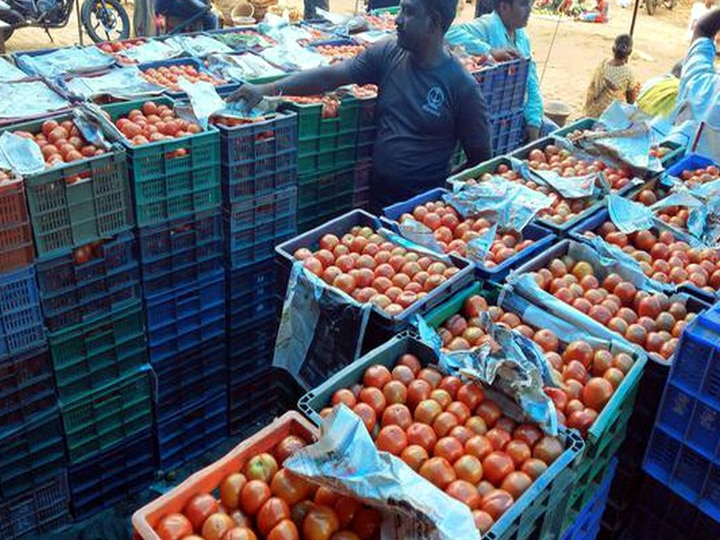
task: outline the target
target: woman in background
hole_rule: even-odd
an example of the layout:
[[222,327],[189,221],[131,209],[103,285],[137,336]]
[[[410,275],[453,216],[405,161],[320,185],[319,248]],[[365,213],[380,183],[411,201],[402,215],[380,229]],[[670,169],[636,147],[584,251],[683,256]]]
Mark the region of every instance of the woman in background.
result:
[[599,118],[605,110],[613,101],[617,100],[631,104],[636,100],[640,86],[636,80],[628,63],[633,47],[632,37],[624,33],[616,38],[613,47],[613,58],[604,60],[596,69],[587,92],[585,108],[585,115],[592,118]]

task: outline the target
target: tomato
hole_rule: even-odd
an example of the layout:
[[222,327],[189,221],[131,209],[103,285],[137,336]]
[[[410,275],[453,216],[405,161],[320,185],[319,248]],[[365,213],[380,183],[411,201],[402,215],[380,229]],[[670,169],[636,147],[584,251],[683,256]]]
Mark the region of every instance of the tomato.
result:
[[377,422],[377,416],[373,408],[369,405],[365,403],[359,403],[353,408],[353,412],[360,417],[369,433],[372,433],[375,426]]
[[453,468],[458,479],[467,481],[474,485],[476,485],[482,479],[483,471],[481,462],[477,457],[467,454],[462,456],[453,463]]
[[299,503],[292,506],[291,511],[291,518],[294,523],[298,528],[302,529],[302,524],[306,516],[309,512],[315,505],[314,501],[308,500],[304,500]]
[[279,497],[272,497],[263,504],[256,517],[257,526],[260,532],[263,536],[267,536],[272,529],[281,521],[290,519],[290,509],[287,503]]
[[431,392],[430,399],[438,402],[444,411],[452,402],[452,398],[448,392],[444,390],[440,389],[435,389]]
[[240,493],[247,480],[243,474],[239,473],[234,473],[227,476],[220,485],[220,498],[223,505],[226,509],[231,510],[238,508],[239,504]]
[[193,526],[189,519],[184,515],[179,513],[173,513],[162,517],[156,526],[155,531],[162,540],[180,540],[192,534],[193,530]]
[[533,481],[533,480],[530,476],[523,472],[514,471],[507,476],[503,481],[501,485],[501,489],[507,491],[516,500],[529,488]]
[[445,376],[441,381],[438,388],[447,391],[450,395],[452,399],[455,399],[459,390],[463,385],[462,381],[458,377],[452,376]]
[[206,540],[221,540],[227,531],[233,528],[235,525],[234,521],[226,514],[218,512],[211,515],[206,519],[202,526],[202,537]]
[[494,401],[487,400],[480,403],[480,404],[475,411],[475,414],[483,419],[488,427],[493,428],[502,415],[502,412],[499,407]]
[[408,445],[403,451],[399,457],[410,467],[415,471],[418,472],[423,463],[429,459],[429,455],[427,450],[421,446],[417,445]]
[[614,389],[612,384],[606,379],[599,377],[594,377],[586,384],[581,393],[582,399],[586,406],[597,411],[602,411],[605,406],[612,396]]
[[539,459],[534,458],[530,458],[521,466],[521,471],[528,475],[531,479],[535,480],[541,476],[547,469],[547,464]]
[[452,429],[458,426],[459,424],[457,417],[449,412],[443,411],[435,418],[432,424],[433,429],[439,437],[444,437],[448,435]]
[[401,382],[394,380],[392,380],[383,387],[383,394],[388,404],[404,404],[407,400],[407,387]]
[[90,260],[91,254],[91,249],[87,246],[83,246],[74,250],[73,255],[73,260],[76,265],[80,265],[84,264]]
[[219,507],[217,502],[213,496],[209,494],[197,494],[191,498],[184,508],[184,513],[191,523],[193,528],[196,532],[201,530],[203,524],[210,515],[219,511]]
[[495,520],[499,519],[512,505],[514,501],[513,497],[507,492],[501,489],[495,489],[483,496],[481,502],[481,509],[490,515]]
[[563,453],[563,446],[557,438],[548,436],[544,436],[533,448],[533,457],[541,460],[549,466]]
[[418,445],[431,452],[437,442],[437,436],[434,431],[429,425],[417,422],[411,425],[407,430],[408,443],[411,445]]
[[434,456],[445,458],[449,463],[453,463],[463,456],[464,452],[463,444],[457,439],[453,437],[443,437],[436,444],[433,451]]
[[408,439],[404,430],[399,425],[387,425],[381,429],[375,442],[378,450],[388,452],[398,457],[408,445]]
[[463,503],[472,510],[476,510],[480,506],[481,498],[474,485],[469,482],[462,480],[455,480],[445,490],[448,495],[457,500]]
[[485,435],[492,445],[495,450],[502,450],[505,446],[505,445],[511,441],[511,435],[506,431],[495,427],[487,432],[487,434]]
[[316,505],[322,505],[332,507],[337,503],[341,496],[341,495],[332,489],[324,486],[320,486],[317,490],[315,494],[314,501]]
[[445,410],[449,413],[453,414],[457,419],[459,424],[465,425],[471,416],[471,412],[467,405],[460,401],[454,401],[447,406]]
[[290,505],[293,505],[301,501],[310,495],[312,487],[307,481],[293,474],[288,470],[283,468],[274,476],[271,485],[271,492],[275,497],[279,497]]
[[375,536],[380,530],[382,518],[380,514],[377,510],[370,508],[362,508],[356,515],[353,521],[352,530],[363,540],[369,540]]
[[330,540],[360,540],[360,537],[355,533],[351,531],[340,531],[333,534]]
[[252,528],[252,519],[244,514],[241,510],[234,510],[230,515],[234,522],[237,527]]
[[435,420],[443,411],[442,406],[432,399],[426,399],[417,405],[414,412],[414,420],[423,424],[432,425]]
[[339,520],[333,509],[329,507],[321,505],[317,505],[309,511],[304,520],[302,530],[303,538],[307,540],[329,540],[332,535],[340,529]]
[[486,534],[490,530],[494,524],[494,519],[488,513],[481,510],[476,510],[472,512],[473,519],[476,527],[482,534]]
[[302,448],[306,446],[306,442],[299,437],[293,435],[289,435],[280,442],[274,452],[277,460],[282,465],[286,459]]
[[479,435],[485,435],[488,430],[484,420],[478,416],[471,416],[464,425],[474,433],[474,434]]
[[507,443],[505,447],[505,451],[512,460],[516,469],[520,469],[523,464],[529,459],[531,458],[531,450],[529,445],[522,441],[518,440],[512,440]]
[[381,390],[375,387],[364,387],[360,392],[359,396],[359,401],[368,404],[374,411],[377,417],[381,416],[387,405],[387,401]]
[[384,427],[390,425],[395,425],[400,426],[404,431],[410,428],[413,422],[412,416],[409,409],[405,405],[399,404],[392,404],[385,409],[382,415],[381,425]]
[[297,527],[293,521],[286,519],[277,524],[270,532],[267,536],[265,540],[299,540],[299,532]]
[[448,436],[453,437],[459,440],[463,446],[476,434],[471,430],[464,426],[455,426],[450,432]]
[[591,346],[585,341],[576,341],[569,343],[562,355],[563,360],[567,363],[573,360],[579,361],[586,369],[590,368],[593,358],[593,354],[594,352]]
[[254,516],[259,511],[262,506],[271,496],[271,490],[265,482],[258,480],[251,480],[246,483],[241,492],[241,509],[249,515]]
[[407,400],[406,403],[409,408],[414,411],[421,401],[428,400],[432,392],[432,388],[428,382],[423,380],[413,380],[408,386]]
[[471,438],[465,445],[465,452],[470,455],[474,456],[483,461],[488,455],[492,453],[494,449],[492,444],[486,436],[478,435]]
[[269,484],[278,470],[278,464],[274,457],[268,453],[261,453],[251,458],[246,464],[244,468],[244,473],[248,480],[259,480],[267,484]]
[[590,408],[584,408],[584,409],[575,411],[567,418],[567,425],[569,428],[576,429],[580,432],[583,437],[587,435],[587,431],[592,425],[598,416],[597,412]]
[[234,527],[228,530],[222,540],[257,540],[257,537],[251,528],[245,527]]
[[500,485],[506,476],[515,470],[514,464],[511,458],[503,452],[493,451],[482,460],[484,478],[496,486]]
[[427,381],[433,389],[437,388],[440,383],[442,379],[442,375],[437,370],[430,368],[423,368],[417,375],[418,379]]
[[362,506],[362,503],[356,499],[351,497],[341,496],[334,505],[334,509],[338,517],[340,528],[344,529],[351,524],[355,515]]
[[450,463],[445,458],[439,457],[432,457],[422,464],[419,473],[422,476],[439,488],[443,490],[453,481],[456,479],[456,474]]
[[413,371],[409,367],[402,365],[397,365],[392,371],[391,373],[393,380],[401,382],[403,385],[408,386],[415,378]]
[[392,376],[389,370],[385,366],[377,364],[369,367],[365,372],[363,378],[363,384],[366,386],[381,389],[389,382],[392,380]]

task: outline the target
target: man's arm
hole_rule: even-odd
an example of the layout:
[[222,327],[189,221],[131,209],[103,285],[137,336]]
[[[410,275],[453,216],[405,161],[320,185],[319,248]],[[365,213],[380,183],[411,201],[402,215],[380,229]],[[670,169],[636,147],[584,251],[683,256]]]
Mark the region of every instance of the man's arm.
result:
[[488,110],[485,100],[477,84],[470,84],[466,90],[459,106],[455,112],[456,124],[458,128],[458,137],[467,157],[466,165],[457,171],[477,165],[491,159],[493,152],[491,140],[491,131]]
[[530,62],[528,76],[525,108],[526,132],[526,138],[530,141],[536,140],[539,136],[543,117],[543,105],[536,65],[535,61],[531,57]]
[[462,46],[468,54],[477,55],[491,54],[497,62],[502,62],[517,58],[521,56],[518,50],[511,47],[492,47],[492,43],[490,23],[483,19],[477,19],[467,23],[454,25],[447,31],[445,38],[446,42],[452,46]]
[[714,39],[720,28],[720,8],[716,8],[699,18],[694,28],[693,41],[699,38],[707,38]]

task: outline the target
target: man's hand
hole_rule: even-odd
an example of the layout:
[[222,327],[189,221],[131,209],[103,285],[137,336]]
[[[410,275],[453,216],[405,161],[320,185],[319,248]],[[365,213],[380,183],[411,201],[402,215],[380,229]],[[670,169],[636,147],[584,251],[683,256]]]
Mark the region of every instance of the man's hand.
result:
[[540,137],[540,128],[533,126],[528,125],[525,130],[525,134],[526,142],[530,143],[536,140]]
[[509,61],[515,59],[521,58],[521,54],[514,48],[507,47],[505,48],[500,48],[491,50],[490,53],[496,61],[500,62],[504,62]]
[[245,83],[230,95],[227,99],[230,102],[241,101],[245,101],[248,110],[252,110],[261,102],[265,95],[267,95],[271,93],[265,85],[256,85],[249,83]]

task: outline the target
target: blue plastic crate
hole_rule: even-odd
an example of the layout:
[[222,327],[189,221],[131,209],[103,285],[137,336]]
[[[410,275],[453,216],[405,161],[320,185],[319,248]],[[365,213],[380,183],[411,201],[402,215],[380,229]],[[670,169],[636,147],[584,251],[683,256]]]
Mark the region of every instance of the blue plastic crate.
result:
[[667,169],[667,173],[668,175],[680,178],[684,171],[692,171],[703,168],[706,168],[710,166],[717,165],[714,161],[706,157],[696,154],[689,154]]
[[484,68],[473,74],[480,86],[491,115],[495,115],[510,110],[523,108],[525,98],[526,88],[530,59],[516,59],[490,67]]
[[220,270],[194,284],[164,293],[146,297],[146,308],[148,342],[151,363],[154,364],[182,352],[190,350],[211,339],[225,335],[225,288],[224,269]]
[[[204,73],[212,75],[205,67],[202,61],[196,58],[190,57],[183,57],[144,63],[137,66],[140,71],[144,72],[151,68],[156,69],[162,67],[168,67],[176,65],[192,65],[200,73]],[[228,91],[238,86],[237,82],[231,81],[224,84],[216,85],[215,88],[217,92]],[[186,97],[186,93],[182,91],[175,91],[167,87],[164,93],[174,99]]]
[[198,213],[188,217],[170,221],[158,226],[139,229],[140,258],[142,266],[143,291],[147,296],[165,292],[194,283],[201,279],[218,271],[222,265],[222,216],[219,209]]
[[524,132],[525,124],[523,108],[521,108],[517,110],[491,116],[490,121],[490,126],[492,134],[492,140],[493,155],[498,156],[506,154],[515,150],[521,146],[524,139]]
[[248,384],[255,374],[269,370],[272,364],[278,327],[277,317],[273,314],[262,319],[254,321],[230,331],[228,336],[229,350],[228,372],[229,387],[233,388]]
[[117,445],[104,451],[83,464],[70,467],[68,471],[68,480],[70,491],[73,516],[77,519],[91,516],[101,509],[109,507],[148,486],[154,478],[155,470],[155,457],[152,431],[148,429],[138,434],[124,440]]
[[13,429],[3,430],[0,437],[0,500],[8,500],[39,488],[65,470],[66,458],[63,435],[63,428],[58,408],[55,407],[33,417],[23,424]]
[[224,340],[217,338],[210,341],[205,342],[198,347],[190,351],[162,361],[152,366],[155,377],[155,390],[153,398],[155,411],[155,420],[159,423],[172,416],[192,402],[202,398],[211,399],[219,389],[227,385],[227,353]]
[[[513,257],[492,268],[487,268],[475,263],[475,274],[479,279],[492,280],[498,283],[505,279],[509,272],[529,260],[552,244],[556,239],[556,235],[550,230],[536,224],[530,224],[523,230],[523,238],[532,239],[534,243]],[[451,193],[447,190],[442,188],[436,188],[403,202],[392,205],[383,209],[384,216],[394,222],[393,227],[397,232],[399,220],[403,214],[411,214],[416,207],[432,201],[441,201],[444,195]]]
[[32,533],[49,532],[71,522],[69,506],[70,499],[65,470],[36,488],[11,499],[0,499],[0,538],[11,540]]
[[603,513],[605,509],[611,486],[617,466],[617,459],[613,458],[604,476],[600,481],[600,485],[596,492],[590,500],[577,516],[572,525],[565,531],[561,537],[562,540],[595,540],[600,529]]
[[228,327],[231,331],[238,330],[273,315],[276,310],[276,269],[272,259],[268,259],[262,262],[241,269],[229,270],[227,275],[228,307]]
[[0,433],[10,428],[23,425],[36,414],[49,409],[57,404],[57,400],[51,367],[49,349],[44,348],[17,355],[0,362]]
[[227,437],[228,425],[228,413],[227,390],[226,385],[216,389],[215,396],[211,399],[203,399],[192,404],[177,413],[172,417],[157,424],[156,429],[156,439],[158,462],[158,468],[163,471],[171,470],[200,455],[220,443]]
[[135,248],[135,236],[130,232],[124,232],[110,240],[82,247],[87,253],[67,253],[51,259],[40,259],[37,263],[37,277],[46,328],[52,333],[70,326],[93,320],[110,312],[141,299],[140,274]]
[[30,266],[22,269],[0,275],[0,359],[34,349],[42,347],[46,341],[39,296],[37,287],[35,266]]
[[296,234],[297,226],[297,188],[291,187],[271,194],[234,204],[225,211],[224,219],[227,256],[230,268],[241,268],[272,257],[274,248],[278,242]]

